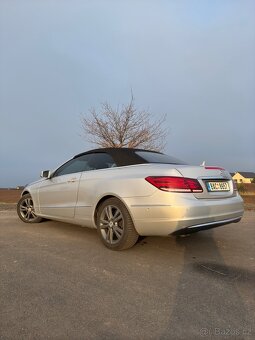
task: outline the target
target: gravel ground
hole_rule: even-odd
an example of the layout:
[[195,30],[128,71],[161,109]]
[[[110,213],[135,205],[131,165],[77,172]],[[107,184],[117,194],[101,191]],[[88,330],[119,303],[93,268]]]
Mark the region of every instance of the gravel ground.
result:
[[0,203],[0,211],[4,211],[5,210],[9,211],[12,210],[10,211],[16,210],[16,208],[17,204],[15,203]]
[[33,339],[55,339],[59,340],[100,339],[116,340],[121,339],[195,339],[205,338],[212,339],[255,339],[255,292],[254,288],[255,276],[255,211],[246,211],[241,222],[198,233],[185,238],[167,237],[169,238],[149,237],[141,239],[136,246],[127,251],[116,252],[106,249],[101,243],[95,230],[60,222],[48,221],[31,225],[20,221],[12,205],[10,210],[0,211],[0,339],[8,340]]

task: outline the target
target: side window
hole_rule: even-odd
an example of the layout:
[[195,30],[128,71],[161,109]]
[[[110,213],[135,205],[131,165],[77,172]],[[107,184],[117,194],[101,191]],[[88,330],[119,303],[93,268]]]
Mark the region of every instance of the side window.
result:
[[54,174],[54,177],[79,172],[89,170],[88,164],[88,160],[83,156],[83,157],[79,157],[71,160],[64,164],[59,168],[58,168]]
[[115,162],[111,156],[109,154],[105,153],[92,153],[85,156],[89,156],[88,160],[88,164],[90,168],[90,170],[95,170],[109,168],[114,167],[116,166]]
[[106,153],[97,153],[91,154],[93,153],[84,155],[81,156],[73,159],[64,164],[59,168],[58,168],[54,174],[54,177],[60,176],[73,173],[85,171],[94,170],[112,167],[116,166],[115,162],[114,161],[111,156]]

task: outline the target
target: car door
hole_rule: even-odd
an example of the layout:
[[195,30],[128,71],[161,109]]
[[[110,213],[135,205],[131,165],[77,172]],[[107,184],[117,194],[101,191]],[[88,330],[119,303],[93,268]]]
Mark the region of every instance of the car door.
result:
[[117,167],[115,161],[109,153],[99,151],[94,153],[92,152],[85,155],[87,162],[87,171],[82,172],[80,180],[79,189],[76,207],[75,212],[75,219],[81,223],[87,226],[92,226],[93,214],[93,205],[102,197],[98,197],[98,190],[103,191],[102,183],[109,177],[104,177],[109,168]]
[[58,218],[73,218],[74,216],[79,186],[79,183],[82,171],[86,171],[88,168],[87,160],[82,157],[78,157],[69,161],[56,170],[51,178],[47,179],[43,181],[38,191],[38,196],[40,208],[40,213],[46,216]]

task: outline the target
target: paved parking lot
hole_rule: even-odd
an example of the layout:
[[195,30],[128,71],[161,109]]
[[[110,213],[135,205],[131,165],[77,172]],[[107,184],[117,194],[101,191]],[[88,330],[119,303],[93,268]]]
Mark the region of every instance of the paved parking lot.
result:
[[247,211],[242,222],[199,233],[183,238],[165,238],[149,237],[141,239],[135,247],[127,251],[115,252],[106,249],[99,241],[96,231],[68,224],[49,221],[34,225],[25,224],[19,221],[14,211],[0,211],[0,339],[174,339],[224,338],[255,339],[255,211]]

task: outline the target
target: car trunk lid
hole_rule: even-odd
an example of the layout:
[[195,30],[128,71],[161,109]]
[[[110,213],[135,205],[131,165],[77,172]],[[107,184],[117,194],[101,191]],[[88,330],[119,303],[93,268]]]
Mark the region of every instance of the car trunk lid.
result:
[[197,179],[202,187],[204,192],[200,193],[193,193],[196,198],[201,199],[214,199],[225,198],[233,196],[236,194],[235,192],[233,183],[231,175],[225,170],[223,168],[211,166],[180,166],[176,169],[183,177]]

